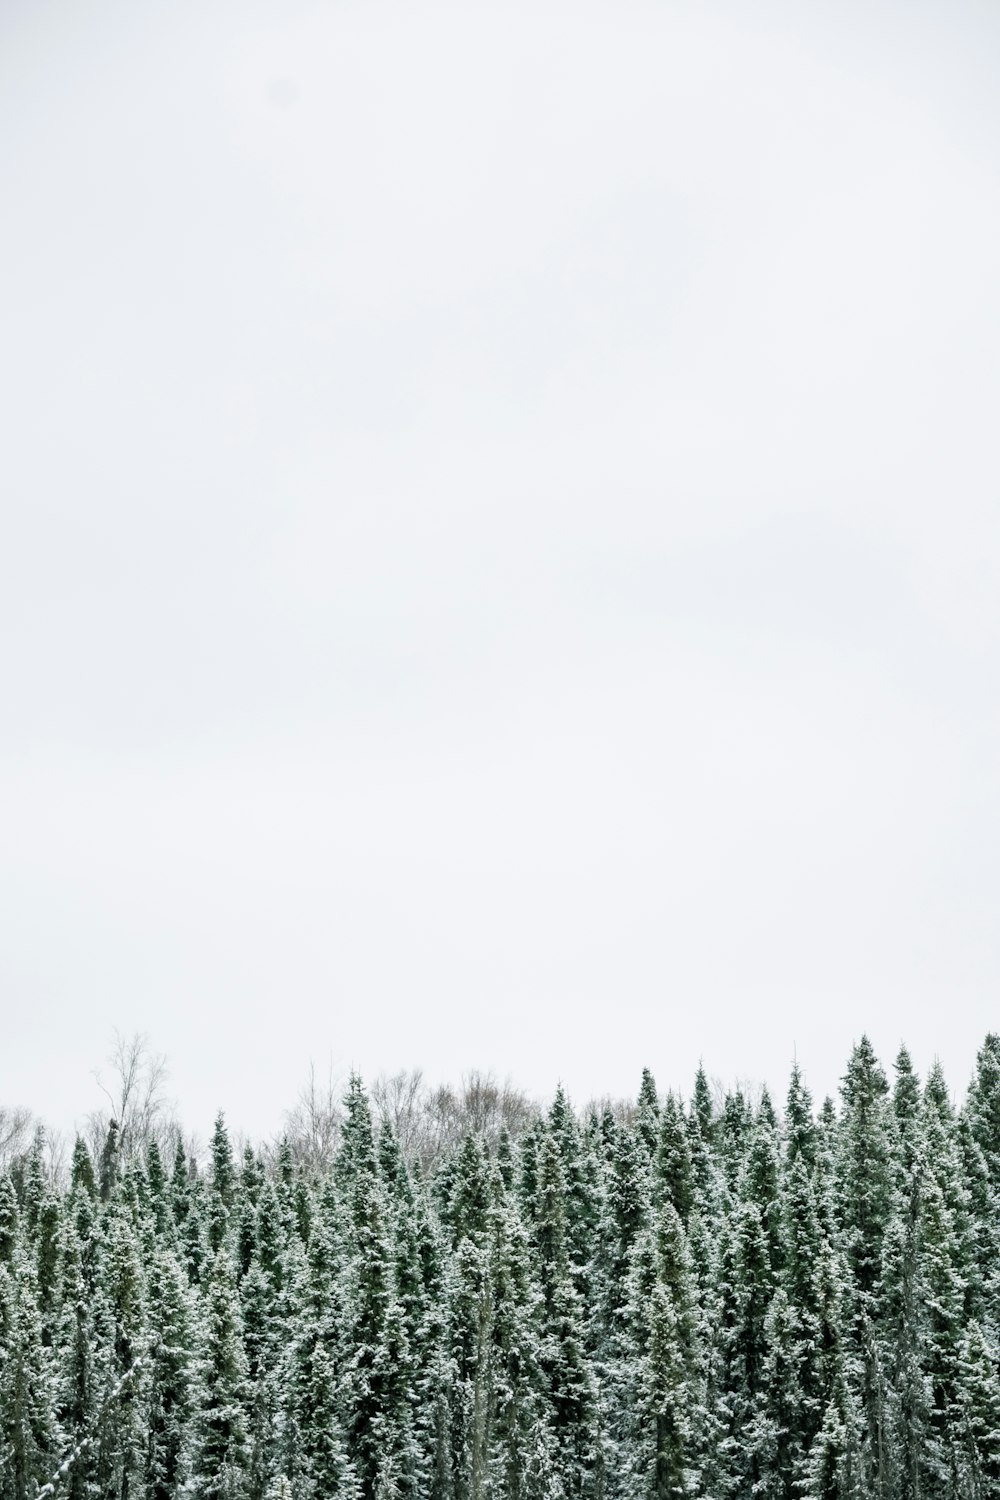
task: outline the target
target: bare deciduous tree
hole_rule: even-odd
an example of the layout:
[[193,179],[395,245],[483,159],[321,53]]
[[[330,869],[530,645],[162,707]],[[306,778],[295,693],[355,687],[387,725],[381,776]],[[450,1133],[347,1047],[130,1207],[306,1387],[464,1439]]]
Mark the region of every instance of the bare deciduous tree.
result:
[[109,1109],[92,1112],[88,1119],[88,1133],[92,1154],[98,1159],[103,1146],[111,1118],[119,1125],[119,1152],[125,1158],[146,1147],[153,1138],[165,1142],[176,1137],[176,1126],[170,1112],[164,1090],[167,1076],[166,1057],[151,1050],[147,1037],[140,1032],[126,1038],[116,1030],[105,1077],[97,1070],[94,1075],[100,1089],[108,1101]]
[[70,1157],[69,1144],[66,1135],[59,1131],[46,1131],[46,1151],[50,1180],[56,1184],[63,1184],[67,1181]]
[[27,1150],[33,1133],[34,1121],[30,1110],[24,1107],[0,1106],[0,1169],[6,1169],[13,1160]]
[[460,1116],[464,1125],[463,1133],[469,1130],[482,1135],[491,1142],[495,1142],[503,1128],[515,1136],[521,1132],[537,1110],[526,1094],[513,1086],[509,1079],[499,1084],[492,1075],[473,1071],[463,1077],[460,1098]]
[[323,1171],[330,1165],[338,1143],[343,1116],[341,1105],[341,1081],[329,1064],[326,1079],[318,1079],[314,1063],[310,1063],[308,1078],[300,1091],[298,1101],[286,1114],[286,1137],[297,1160],[309,1171]]
[[504,1128],[515,1138],[538,1111],[530,1099],[507,1081],[499,1084],[492,1075],[473,1071],[463,1077],[460,1087],[441,1085],[435,1088],[425,1087],[421,1070],[410,1070],[377,1079],[370,1093],[379,1120],[390,1122],[408,1159],[427,1171],[448,1151],[455,1148],[469,1131],[480,1135],[493,1147]]
[[604,1095],[590,1100],[585,1107],[582,1118],[586,1119],[595,1114],[599,1119],[608,1111],[618,1124],[630,1127],[634,1124],[637,1114],[637,1106],[633,1100],[626,1098],[609,1095]]
[[405,1155],[410,1156],[417,1153],[424,1124],[426,1090],[424,1086],[422,1070],[418,1068],[378,1077],[371,1087],[371,1098],[378,1121],[390,1123]]

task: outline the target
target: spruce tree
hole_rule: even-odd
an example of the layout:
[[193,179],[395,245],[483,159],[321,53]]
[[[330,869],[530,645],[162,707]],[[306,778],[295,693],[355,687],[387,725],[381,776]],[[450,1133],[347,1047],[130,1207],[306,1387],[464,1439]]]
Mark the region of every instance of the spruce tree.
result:
[[838,1133],[838,1205],[841,1235],[849,1276],[850,1297],[848,1306],[850,1351],[861,1372],[861,1409],[864,1415],[861,1457],[864,1480],[875,1500],[889,1500],[893,1490],[893,1452],[890,1433],[893,1414],[885,1352],[877,1336],[883,1296],[882,1276],[885,1241],[893,1210],[888,1083],[867,1036],[852,1051],[842,1087],[844,1110]]
[[[57,1358],[56,1411],[61,1447],[69,1453],[76,1452],[97,1428],[101,1395],[96,1359],[96,1334],[90,1290],[84,1272],[83,1255],[74,1217],[68,1213],[63,1225],[62,1280],[60,1323],[56,1342]],[[95,1488],[95,1455],[88,1444],[71,1465],[66,1480],[68,1500],[84,1500]]]
[[584,1493],[595,1458],[595,1397],[583,1334],[583,1310],[573,1277],[568,1245],[566,1189],[562,1155],[551,1130],[544,1132],[539,1153],[538,1203],[535,1216],[536,1265],[540,1289],[540,1358],[550,1430],[555,1443],[557,1472],[567,1495]]
[[232,1262],[225,1250],[218,1250],[209,1264],[202,1317],[201,1339],[202,1389],[192,1477],[194,1493],[205,1500],[209,1497],[238,1494],[245,1483],[249,1457],[247,1402],[249,1395],[248,1365],[243,1342],[242,1322]]
[[551,1437],[546,1406],[547,1382],[541,1366],[541,1293],[532,1271],[529,1241],[512,1192],[505,1186],[498,1168],[494,1181],[490,1241],[489,1281],[491,1288],[489,1399],[488,1493],[498,1500],[541,1500],[556,1484],[554,1443]]
[[412,1438],[405,1375],[409,1356],[402,1313],[396,1293],[393,1248],[388,1207],[378,1170],[369,1104],[358,1079],[352,1077],[345,1103],[346,1112],[339,1163],[345,1214],[344,1307],[352,1353],[344,1379],[345,1428],[364,1500],[372,1500],[391,1474],[394,1485],[411,1453]]
[[447,1217],[452,1244],[447,1273],[448,1330],[450,1463],[455,1500],[477,1500],[486,1485],[489,1468],[493,1325],[494,1312],[490,1260],[490,1233],[493,1216],[493,1191],[488,1163],[476,1136],[466,1136],[457,1159]]
[[121,1500],[127,1500],[140,1489],[144,1443],[142,1404],[143,1380],[149,1345],[145,1285],[142,1257],[132,1217],[119,1197],[114,1198],[103,1225],[95,1308],[95,1324],[101,1385],[101,1401],[98,1422],[98,1483]]
[[120,1135],[118,1122],[113,1117],[109,1123],[100,1159],[99,1190],[101,1201],[107,1203],[110,1199],[118,1182],[120,1149]]
[[978,1321],[973,1320],[966,1329],[961,1345],[959,1372],[960,1411],[957,1438],[958,1476],[958,1493],[979,1500],[993,1500],[1000,1492],[1000,1353],[995,1332],[990,1339]]
[[150,1369],[146,1383],[146,1438],[144,1475],[146,1500],[172,1500],[183,1490],[190,1468],[194,1438],[193,1423],[197,1394],[194,1319],[191,1298],[183,1268],[166,1244],[154,1255],[149,1274]]
[[787,1313],[773,1312],[793,1343],[784,1353],[783,1370],[794,1383],[799,1397],[787,1419],[791,1424],[787,1439],[794,1469],[790,1480],[797,1485],[804,1483],[809,1454],[823,1419],[829,1398],[837,1336],[837,1316],[832,1316],[824,1280],[830,1282],[833,1252],[823,1228],[817,1177],[817,1139],[810,1095],[796,1066],[793,1070],[785,1119],[786,1146],[781,1175],[782,1252],[780,1287],[787,1301]]
[[690,1133],[680,1103],[671,1092],[666,1099],[661,1115],[654,1174],[654,1197],[656,1202],[669,1201],[686,1226],[695,1201],[695,1175],[691,1152]]
[[635,1130],[639,1140],[644,1148],[648,1159],[651,1163],[655,1156],[659,1134],[660,1107],[655,1081],[652,1074],[648,1068],[644,1068],[637,1102]]
[[699,1344],[696,1296],[684,1228],[676,1208],[666,1197],[659,1205],[652,1226],[642,1231],[634,1246],[626,1312],[627,1339],[626,1400],[619,1451],[621,1467],[621,1494],[629,1500],[665,1500],[700,1492],[700,1460],[705,1436],[703,1370]]
[[989,1033],[977,1055],[975,1071],[968,1095],[967,1110],[972,1135],[982,1152],[993,1191],[1000,1194],[1000,1034]]
[[9,1174],[5,1172],[0,1175],[0,1266],[10,1267],[13,1263],[17,1237],[19,1214],[16,1191]]
[[0,1367],[0,1495],[5,1500],[29,1500],[55,1469],[59,1451],[59,1437],[55,1415],[55,1385],[51,1354],[43,1342],[35,1263],[24,1248],[18,1248],[10,1271],[0,1268],[0,1327],[3,1357]]

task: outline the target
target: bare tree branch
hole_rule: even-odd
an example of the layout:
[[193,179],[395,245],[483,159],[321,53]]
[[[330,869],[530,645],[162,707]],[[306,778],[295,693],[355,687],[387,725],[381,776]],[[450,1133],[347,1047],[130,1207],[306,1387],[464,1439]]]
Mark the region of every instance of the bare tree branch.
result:
[[93,1112],[88,1120],[88,1134],[92,1151],[99,1156],[111,1118],[118,1122],[121,1155],[126,1158],[145,1148],[151,1140],[176,1135],[176,1127],[168,1109],[165,1088],[168,1071],[165,1057],[151,1050],[147,1037],[140,1032],[127,1037],[115,1030],[112,1050],[107,1060],[110,1074],[106,1083],[99,1071],[94,1074],[98,1086],[108,1101],[109,1110]]
[[370,1090],[378,1120],[390,1123],[407,1158],[428,1172],[444,1154],[455,1148],[469,1131],[480,1135],[491,1146],[495,1146],[504,1128],[516,1138],[538,1111],[530,1098],[507,1081],[499,1084],[492,1075],[473,1071],[464,1076],[458,1088],[445,1084],[432,1089],[425,1086],[419,1069],[378,1078]]
[[314,1062],[310,1062],[308,1077],[301,1089],[296,1104],[286,1113],[286,1137],[298,1161],[308,1171],[323,1171],[332,1163],[339,1137],[343,1116],[340,1099],[342,1082],[330,1063],[325,1079],[318,1078]]
[[30,1110],[23,1107],[0,1106],[0,1170],[8,1167],[12,1161],[26,1150],[33,1131],[34,1120]]

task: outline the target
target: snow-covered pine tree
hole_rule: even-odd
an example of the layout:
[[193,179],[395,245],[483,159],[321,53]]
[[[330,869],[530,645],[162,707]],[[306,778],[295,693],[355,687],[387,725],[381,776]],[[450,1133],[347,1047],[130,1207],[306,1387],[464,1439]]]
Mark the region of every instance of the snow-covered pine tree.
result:
[[959,1397],[960,1409],[956,1435],[958,1467],[954,1492],[964,1500],[994,1500],[1000,1493],[1000,1348],[995,1334],[990,1338],[975,1318],[967,1326],[962,1341],[959,1366]]
[[490,1404],[488,1420],[489,1444],[484,1490],[491,1500],[547,1500],[557,1488],[555,1442],[550,1432],[546,1399],[548,1386],[540,1361],[542,1297],[533,1273],[528,1238],[512,1189],[505,1186],[499,1167],[494,1169],[489,1249],[489,1281],[492,1293],[488,1387]]
[[4,1500],[29,1500],[53,1470],[60,1443],[55,1414],[57,1391],[51,1353],[43,1343],[36,1268],[28,1245],[20,1244],[15,1249],[12,1266],[0,1268],[0,1348],[4,1354],[0,1366],[0,1497]]
[[625,1408],[618,1450],[621,1467],[614,1490],[625,1500],[674,1500],[700,1493],[701,1461],[706,1433],[704,1405],[704,1377],[695,1286],[683,1224],[673,1203],[664,1195],[649,1226],[641,1231],[634,1245],[629,1280],[629,1300],[625,1310],[626,1340]]
[[[60,1447],[65,1452],[74,1452],[98,1426],[99,1383],[95,1369],[95,1330],[90,1290],[84,1275],[83,1258],[74,1215],[67,1211],[62,1228],[62,1282],[60,1320],[55,1345],[56,1410]],[[88,1446],[70,1468],[66,1481],[67,1500],[84,1500],[95,1488],[94,1453]]]
[[834,1253],[823,1230],[817,1179],[817,1135],[810,1096],[797,1066],[793,1067],[785,1117],[785,1152],[781,1172],[782,1260],[779,1284],[787,1299],[788,1313],[775,1310],[773,1315],[793,1343],[782,1355],[783,1370],[788,1370],[798,1395],[793,1408],[787,1408],[784,1420],[790,1424],[787,1439],[793,1471],[786,1478],[799,1488],[804,1483],[809,1454],[820,1427],[830,1397],[837,1332],[824,1287],[824,1274],[830,1279]]
[[540,1297],[540,1357],[549,1427],[555,1442],[557,1471],[566,1495],[586,1494],[595,1462],[597,1429],[593,1380],[585,1345],[583,1308],[574,1280],[568,1245],[566,1187],[561,1149],[551,1129],[545,1130],[540,1144],[538,1168],[538,1201],[534,1219],[534,1241]]
[[97,1444],[97,1484],[121,1500],[129,1500],[141,1488],[145,1434],[143,1416],[143,1381],[148,1345],[146,1286],[141,1252],[134,1217],[119,1183],[102,1219],[97,1283],[94,1301],[96,1360],[100,1394],[96,1430],[90,1434]]
[[665,1199],[671,1203],[686,1227],[695,1199],[695,1175],[692,1161],[690,1131],[680,1102],[672,1091],[667,1096],[662,1109],[653,1180],[653,1200],[658,1204]]
[[490,1259],[490,1233],[493,1216],[493,1193],[490,1169],[479,1140],[471,1134],[465,1138],[457,1158],[447,1216],[452,1245],[447,1274],[448,1336],[448,1361],[450,1369],[450,1405],[451,1479],[455,1500],[483,1500],[489,1475],[493,1326],[494,1309]]
[[638,1139],[645,1151],[648,1162],[652,1163],[655,1157],[659,1135],[660,1106],[655,1080],[649,1068],[643,1068],[636,1109],[635,1128]]
[[145,1423],[144,1491],[147,1500],[173,1500],[183,1491],[190,1469],[194,1439],[193,1424],[197,1398],[197,1369],[193,1314],[191,1296],[184,1270],[170,1247],[170,1236],[164,1223],[163,1246],[156,1251],[149,1268],[148,1289],[149,1325],[149,1371],[144,1383]]
[[410,1405],[405,1381],[409,1358],[402,1311],[396,1291],[391,1218],[385,1191],[379,1174],[369,1103],[357,1076],[350,1079],[338,1166],[345,1215],[343,1307],[350,1351],[344,1386],[345,1430],[364,1500],[371,1500],[391,1482],[391,1488],[398,1489],[398,1477],[412,1462],[412,1434]]
[[613,1494],[613,1476],[624,1471],[629,1415],[629,1346],[624,1315],[631,1297],[630,1274],[635,1243],[648,1223],[651,1210],[651,1188],[648,1157],[633,1128],[606,1120],[603,1127],[606,1165],[601,1217],[595,1239],[593,1325],[593,1371],[598,1395],[596,1420],[599,1448],[596,1467],[607,1476]]
[[233,1262],[225,1249],[219,1249],[208,1263],[203,1296],[200,1334],[202,1379],[191,1487],[198,1500],[211,1500],[218,1496],[238,1495],[245,1484],[250,1455],[248,1409],[250,1393],[248,1368]]
[[9,1173],[4,1172],[0,1174],[0,1266],[12,1267],[17,1240],[19,1217],[19,1210],[15,1188]]
[[890,1108],[887,1079],[866,1035],[853,1049],[842,1085],[843,1115],[837,1130],[838,1153],[837,1174],[839,1228],[848,1272],[849,1301],[843,1310],[849,1321],[845,1332],[849,1353],[845,1379],[855,1367],[859,1371],[860,1404],[864,1419],[861,1454],[864,1482],[875,1500],[889,1500],[893,1493],[894,1452],[891,1441],[892,1401],[878,1328],[882,1307],[882,1276],[884,1243],[893,1213]]

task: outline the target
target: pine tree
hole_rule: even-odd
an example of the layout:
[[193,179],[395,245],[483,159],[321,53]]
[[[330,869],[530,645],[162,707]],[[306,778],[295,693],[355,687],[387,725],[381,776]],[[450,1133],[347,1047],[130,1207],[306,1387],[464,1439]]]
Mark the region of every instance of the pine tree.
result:
[[714,1196],[716,1168],[714,1156],[717,1130],[712,1095],[703,1066],[699,1065],[690,1110],[687,1116],[689,1141],[696,1200],[699,1204],[704,1205]]
[[732,1218],[723,1239],[720,1261],[719,1312],[719,1345],[721,1360],[721,1405],[725,1415],[725,1434],[721,1446],[724,1459],[723,1480],[727,1493],[738,1494],[765,1484],[768,1441],[763,1418],[767,1392],[765,1375],[769,1351],[767,1319],[776,1285],[765,1228],[758,1204],[743,1198],[733,1210]]
[[791,1424],[787,1439],[792,1467],[791,1482],[800,1487],[805,1481],[808,1458],[823,1419],[829,1398],[839,1317],[830,1313],[828,1286],[832,1277],[833,1250],[823,1230],[817,1178],[817,1136],[810,1097],[796,1065],[793,1070],[785,1119],[786,1149],[781,1173],[782,1255],[780,1286],[787,1300],[787,1312],[773,1311],[792,1346],[782,1352],[782,1379],[793,1380],[798,1399],[786,1415]]
[[202,1342],[203,1387],[193,1475],[194,1493],[201,1498],[237,1494],[244,1482],[249,1458],[247,1406],[249,1391],[248,1369],[232,1261],[224,1250],[218,1250],[211,1261],[206,1285]]
[[261,1189],[257,1208],[256,1223],[255,1255],[275,1299],[279,1298],[285,1282],[285,1259],[287,1252],[287,1235],[279,1197],[273,1182],[267,1180]]
[[143,1368],[148,1349],[145,1288],[142,1261],[133,1219],[117,1196],[111,1203],[103,1225],[98,1284],[95,1299],[95,1323],[101,1390],[97,1437],[98,1484],[122,1500],[134,1495],[140,1486],[144,1440],[141,1405]]
[[982,1152],[994,1192],[1000,1193],[1000,1034],[989,1033],[977,1055],[975,1073],[968,1095],[967,1110],[972,1135]]
[[109,1123],[100,1161],[99,1190],[101,1201],[107,1204],[113,1193],[119,1176],[120,1136],[118,1121],[112,1118]]
[[174,1230],[170,1188],[158,1143],[154,1139],[149,1141],[146,1152],[146,1177],[148,1186],[149,1208],[156,1242],[160,1247],[173,1242]]
[[29,1500],[55,1467],[58,1450],[58,1436],[54,1409],[54,1385],[50,1354],[43,1343],[36,1270],[33,1261],[24,1249],[17,1250],[11,1270],[0,1269],[0,1327],[3,1357],[0,1367],[0,1495],[5,1500]]
[[42,1323],[44,1340],[51,1345],[58,1316],[62,1225],[60,1203],[54,1193],[46,1186],[38,1212],[35,1235],[39,1306]]
[[644,1067],[637,1103],[636,1118],[636,1132],[650,1162],[654,1159],[658,1142],[659,1132],[660,1107],[655,1081],[649,1069]]
[[626,1320],[628,1331],[627,1402],[624,1426],[622,1495],[640,1500],[659,1500],[699,1493],[700,1451],[705,1432],[702,1359],[698,1341],[698,1319],[693,1277],[683,1225],[674,1204],[665,1198],[658,1207],[654,1223],[639,1235],[633,1253]]
[[97,1195],[97,1186],[92,1158],[86,1144],[78,1134],[75,1139],[71,1162],[70,1190],[72,1194],[84,1193],[93,1200]]
[[864,1480],[876,1500],[887,1500],[892,1493],[891,1403],[884,1353],[876,1334],[881,1311],[883,1255],[893,1208],[888,1087],[885,1075],[866,1036],[852,1052],[842,1087],[844,1111],[839,1130],[838,1205],[843,1246],[849,1274],[849,1348],[861,1371],[861,1406],[864,1416],[861,1457]]
[[991,1342],[977,1320],[968,1325],[962,1342],[959,1371],[960,1413],[957,1439],[959,1474],[958,1493],[979,1500],[994,1500],[1000,1491],[1000,1355],[995,1336]]
[[594,1461],[595,1439],[595,1395],[582,1334],[583,1315],[569,1257],[566,1206],[566,1189],[561,1151],[551,1131],[544,1132],[539,1153],[539,1196],[535,1219],[535,1247],[540,1291],[540,1364],[544,1379],[549,1426],[555,1443],[557,1473],[567,1494],[583,1494]]
[[665,1199],[671,1203],[686,1226],[695,1202],[695,1176],[691,1153],[690,1134],[680,1103],[671,1092],[667,1096],[661,1115],[654,1176],[654,1199],[658,1204]]
[[817,1159],[817,1130],[813,1111],[812,1096],[806,1086],[797,1063],[793,1065],[786,1105],[785,1119],[786,1157],[789,1165],[801,1158],[808,1170],[815,1168]]
[[[56,1341],[57,1361],[56,1413],[61,1445],[71,1453],[79,1449],[90,1433],[97,1429],[99,1413],[99,1380],[95,1367],[96,1337],[90,1292],[84,1272],[83,1255],[73,1215],[67,1215],[63,1225],[62,1286],[60,1324]],[[95,1486],[94,1455],[88,1446],[71,1466],[67,1480],[68,1500],[83,1500]]]
[[839,1365],[821,1428],[810,1452],[806,1493],[810,1500],[866,1500],[871,1493],[864,1480],[861,1455],[861,1418],[843,1366]]
[[285,1298],[276,1294],[255,1255],[240,1283],[240,1299],[250,1387],[249,1408],[249,1439],[250,1453],[247,1483],[249,1500],[262,1500],[270,1485],[275,1463],[277,1405],[274,1372],[279,1361],[280,1335],[285,1326]]
[[413,1450],[405,1378],[408,1357],[402,1311],[396,1294],[391,1229],[387,1204],[378,1171],[369,1104],[358,1079],[352,1077],[347,1097],[340,1161],[340,1177],[346,1210],[345,1309],[352,1352],[345,1378],[345,1428],[364,1500],[373,1500],[388,1471],[396,1476]]
[[599,1475],[619,1473],[624,1466],[623,1445],[626,1441],[629,1350],[625,1312],[631,1296],[630,1273],[635,1243],[649,1221],[651,1194],[648,1159],[633,1130],[612,1125],[604,1130],[606,1165],[602,1211],[595,1242],[592,1362],[598,1396],[596,1421],[599,1451],[595,1464]]
[[780,1151],[777,1124],[769,1097],[765,1090],[757,1114],[747,1135],[746,1159],[738,1177],[741,1196],[755,1204],[760,1214],[772,1275],[776,1278],[781,1271],[784,1252],[779,1189]]
[[489,1463],[489,1420],[492,1403],[491,1366],[494,1309],[490,1271],[490,1233],[493,1216],[493,1199],[490,1170],[479,1141],[471,1134],[464,1139],[457,1161],[447,1215],[452,1244],[447,1273],[449,1393],[450,1464],[455,1500],[478,1500],[486,1486]]
[[594,1237],[600,1214],[598,1182],[599,1176],[590,1141],[582,1140],[577,1120],[564,1090],[560,1085],[550,1110],[547,1125],[548,1136],[557,1148],[561,1162],[565,1216],[566,1249],[574,1285],[581,1297],[588,1299],[591,1288],[590,1270]]
[[532,1273],[530,1246],[515,1200],[498,1171],[494,1180],[489,1273],[492,1296],[490,1330],[488,1493],[498,1500],[522,1500],[547,1493],[556,1483],[554,1443],[549,1432],[546,1408],[546,1379],[541,1367],[541,1294]]
[[901,1500],[916,1500],[922,1491],[924,1446],[929,1415],[927,1393],[923,1377],[920,1320],[920,1240],[922,1197],[925,1187],[925,1165],[920,1113],[920,1087],[906,1048],[901,1048],[896,1061],[896,1082],[893,1094],[893,1211],[887,1223],[882,1253],[882,1331],[886,1363],[892,1379],[898,1483]]
[[809,1337],[801,1310],[789,1298],[783,1287],[779,1286],[771,1300],[765,1320],[765,1355],[762,1376],[762,1392],[757,1404],[753,1439],[760,1475],[755,1493],[776,1500],[791,1500],[805,1486],[809,1447],[814,1436],[811,1407],[800,1378]]
[[726,1184],[730,1193],[736,1193],[740,1175],[747,1157],[753,1125],[753,1115],[748,1101],[740,1089],[728,1092],[724,1102],[719,1134],[719,1157]]
[[863,1037],[852,1053],[843,1085],[844,1116],[841,1136],[842,1160],[840,1166],[841,1210],[845,1247],[853,1282],[858,1292],[858,1314],[875,1315],[882,1259],[882,1243],[892,1209],[886,1079],[867,1037]]
[[0,1266],[10,1267],[13,1263],[16,1245],[19,1215],[16,1192],[9,1173],[0,1174]]
[[209,1248],[213,1254],[219,1251],[228,1235],[236,1187],[236,1177],[233,1153],[223,1116],[220,1111],[215,1122],[211,1145],[211,1189],[208,1200],[207,1230]]
[[437,1415],[441,1393],[440,1358],[443,1324],[440,1250],[425,1195],[416,1196],[404,1159],[392,1130],[384,1127],[379,1143],[379,1166],[389,1199],[395,1266],[395,1282],[408,1361],[402,1373],[409,1407],[408,1429],[412,1435],[413,1455],[399,1477],[400,1492],[417,1496],[426,1495],[433,1482],[439,1438]]
[[309,1399],[310,1422],[307,1428],[307,1442],[305,1448],[306,1473],[313,1494],[326,1500],[356,1500],[361,1491],[354,1465],[348,1457],[342,1433],[338,1385],[328,1350],[322,1339],[317,1339],[312,1354]]
[[342,1382],[336,1371],[335,1355],[339,1353],[338,1329],[343,1317],[338,1300],[335,1259],[325,1224],[317,1233],[307,1255],[297,1241],[292,1252],[289,1302],[291,1315],[288,1341],[282,1364],[280,1408],[282,1468],[296,1494],[321,1497],[356,1496],[359,1492],[358,1478],[348,1455],[344,1435]]
[[184,1487],[191,1463],[196,1386],[194,1320],[187,1283],[181,1263],[168,1248],[159,1249],[150,1266],[149,1291],[150,1325],[150,1368],[146,1388],[146,1442],[144,1476],[147,1500],[172,1500]]
[[976,1267],[971,1282],[970,1313],[985,1325],[1000,1327],[1000,1036],[991,1032],[977,1055],[976,1067],[960,1123],[960,1136],[975,1220]]

